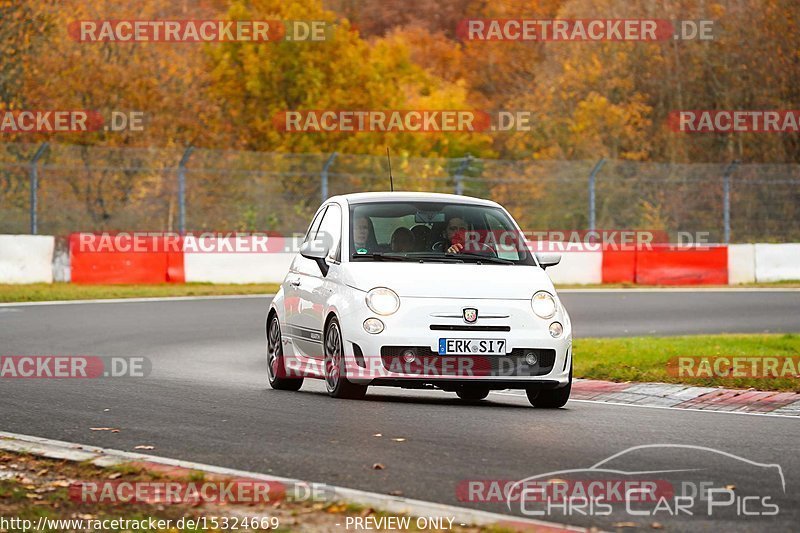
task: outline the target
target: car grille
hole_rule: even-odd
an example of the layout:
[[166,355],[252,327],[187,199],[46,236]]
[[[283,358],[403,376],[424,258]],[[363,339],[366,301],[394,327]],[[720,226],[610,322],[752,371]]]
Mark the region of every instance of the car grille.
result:
[[510,326],[491,326],[483,325],[479,326],[459,325],[431,325],[429,330],[440,331],[498,331],[507,332],[511,331]]
[[[401,373],[425,375],[437,375],[453,377],[496,376],[514,377],[519,376],[537,376],[549,374],[555,362],[556,352],[552,349],[515,348],[509,355],[440,355],[426,346],[383,346],[381,350],[381,359],[384,368],[389,371]],[[537,359],[536,365],[528,365],[524,356],[529,352],[535,352]],[[402,354],[408,350],[413,350],[416,357],[413,362],[403,361]]]

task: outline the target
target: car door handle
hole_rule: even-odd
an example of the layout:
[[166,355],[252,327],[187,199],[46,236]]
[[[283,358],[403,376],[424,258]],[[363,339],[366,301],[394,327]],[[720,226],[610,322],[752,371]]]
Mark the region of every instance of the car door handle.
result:
[[290,285],[297,287],[298,286],[302,283],[301,282],[300,278],[297,278],[289,281]]

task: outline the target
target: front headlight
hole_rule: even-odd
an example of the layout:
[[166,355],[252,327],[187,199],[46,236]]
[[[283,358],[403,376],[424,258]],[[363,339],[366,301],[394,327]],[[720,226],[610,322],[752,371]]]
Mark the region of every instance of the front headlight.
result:
[[395,292],[390,289],[382,287],[371,289],[367,294],[366,299],[367,306],[375,313],[381,315],[390,315],[394,313],[399,309],[400,303],[399,297]]
[[555,314],[557,308],[555,300],[552,295],[545,291],[539,291],[534,294],[531,301],[532,311],[538,316],[544,319],[552,318]]

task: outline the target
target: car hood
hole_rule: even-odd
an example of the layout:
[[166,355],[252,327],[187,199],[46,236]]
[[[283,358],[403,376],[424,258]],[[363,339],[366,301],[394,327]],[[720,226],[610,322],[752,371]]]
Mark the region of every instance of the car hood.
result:
[[541,267],[522,265],[427,263],[354,262],[348,264],[346,270],[345,283],[359,290],[367,291],[376,287],[388,287],[402,297],[473,298],[530,299],[536,290],[547,290],[554,293],[552,282]]

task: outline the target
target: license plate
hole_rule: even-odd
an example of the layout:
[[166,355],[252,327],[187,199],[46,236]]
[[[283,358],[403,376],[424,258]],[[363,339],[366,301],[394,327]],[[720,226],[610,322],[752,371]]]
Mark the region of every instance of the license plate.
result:
[[489,355],[505,355],[506,341],[503,339],[462,339],[440,338],[438,348],[439,355],[470,355],[474,354]]

